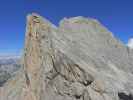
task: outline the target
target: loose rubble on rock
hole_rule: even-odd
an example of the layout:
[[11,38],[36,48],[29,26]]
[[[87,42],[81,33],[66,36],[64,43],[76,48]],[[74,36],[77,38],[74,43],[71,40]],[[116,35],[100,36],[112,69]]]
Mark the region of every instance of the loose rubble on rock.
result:
[[58,27],[57,27],[44,18],[36,14],[32,14],[28,16],[27,25],[25,44],[24,54],[21,61],[22,66],[15,76],[9,79],[0,89],[0,100],[133,100],[133,51],[118,40],[114,37],[112,33],[109,31],[96,20],[94,19],[81,17],[65,18],[61,20]]

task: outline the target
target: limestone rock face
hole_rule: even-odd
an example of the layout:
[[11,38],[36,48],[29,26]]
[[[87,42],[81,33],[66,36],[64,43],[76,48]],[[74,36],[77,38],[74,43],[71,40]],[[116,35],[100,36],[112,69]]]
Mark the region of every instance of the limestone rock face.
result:
[[69,18],[65,18],[60,22],[59,27],[57,27],[45,19],[36,14],[33,14],[28,16],[24,55],[22,61],[23,69],[22,67],[15,77],[10,79],[3,87],[0,87],[0,100],[133,100],[133,64],[133,52],[113,36],[111,32],[110,32],[96,20],[88,18],[80,17]]

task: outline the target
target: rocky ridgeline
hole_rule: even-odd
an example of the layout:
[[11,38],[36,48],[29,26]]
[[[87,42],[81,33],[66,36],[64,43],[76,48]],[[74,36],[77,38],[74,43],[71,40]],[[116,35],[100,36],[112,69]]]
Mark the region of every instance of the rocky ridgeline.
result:
[[65,18],[60,22],[59,27],[57,27],[45,19],[36,14],[28,15],[25,46],[25,50],[22,61],[22,68],[17,72],[15,76],[7,81],[0,89],[0,100],[133,100],[133,53],[131,49],[127,47],[113,36],[111,32],[110,32],[96,20],[88,18],[81,17]]

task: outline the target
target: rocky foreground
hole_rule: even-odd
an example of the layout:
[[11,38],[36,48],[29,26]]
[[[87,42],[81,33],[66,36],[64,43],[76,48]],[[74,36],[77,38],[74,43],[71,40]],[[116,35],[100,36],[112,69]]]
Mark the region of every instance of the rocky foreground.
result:
[[114,37],[112,33],[109,31],[96,20],[88,18],[81,17],[65,18],[60,22],[59,27],[57,27],[45,19],[36,14],[28,15],[27,28],[24,54],[21,61],[22,63],[22,68],[17,72],[15,76],[11,78],[0,87],[0,100],[133,100],[133,51],[118,40]]

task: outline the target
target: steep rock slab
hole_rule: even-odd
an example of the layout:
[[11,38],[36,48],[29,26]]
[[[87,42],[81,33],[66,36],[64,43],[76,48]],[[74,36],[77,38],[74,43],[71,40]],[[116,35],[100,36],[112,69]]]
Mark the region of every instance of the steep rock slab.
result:
[[36,14],[28,15],[27,29],[26,36],[25,48],[23,60],[23,67],[14,78],[10,79],[0,90],[0,100],[121,100],[132,100],[133,88],[133,73],[132,75],[133,68],[133,64],[132,60],[131,51],[124,46],[121,42],[114,38],[114,36],[104,27],[97,21],[93,19],[81,17],[67,18],[63,19],[60,23],[58,28],[45,19]]

